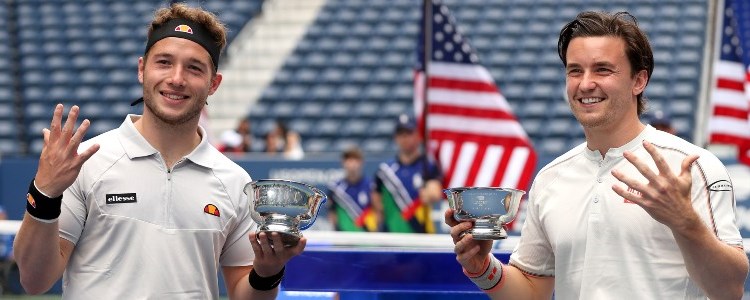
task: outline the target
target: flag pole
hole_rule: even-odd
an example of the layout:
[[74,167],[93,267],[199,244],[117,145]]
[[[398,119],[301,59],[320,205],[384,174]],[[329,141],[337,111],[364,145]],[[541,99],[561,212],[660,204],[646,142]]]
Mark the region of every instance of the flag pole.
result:
[[[422,81],[423,82],[422,105],[422,118],[421,131],[423,135],[422,144],[425,158],[428,158],[430,154],[428,125],[428,101],[429,79],[429,68],[432,50],[432,21],[433,17],[432,8],[432,0],[423,0],[423,27],[424,31],[423,38],[423,65],[424,73]],[[424,205],[423,216],[425,232],[428,232],[428,229],[433,221],[431,215],[432,205]],[[429,158],[424,161],[422,173],[423,179],[427,172]],[[423,189],[427,183],[423,182]]]
[[703,70],[700,80],[700,91],[698,102],[698,110],[695,117],[695,126],[693,140],[694,144],[706,148],[709,142],[708,133],[709,119],[712,112],[711,98],[712,84],[714,77],[713,70],[715,57],[719,51],[716,39],[720,36],[720,30],[724,30],[717,24],[720,20],[718,8],[724,6],[724,0],[708,1],[708,8],[705,41],[704,45]]
[[431,58],[432,49],[432,45],[431,41],[432,37],[432,0],[423,0],[423,23],[422,25],[424,30],[423,41],[423,66],[424,71],[422,81],[423,84],[421,113],[422,117],[421,131],[423,135],[423,149],[427,155],[429,152],[429,134],[427,129],[428,115],[428,101],[429,79],[429,66]]

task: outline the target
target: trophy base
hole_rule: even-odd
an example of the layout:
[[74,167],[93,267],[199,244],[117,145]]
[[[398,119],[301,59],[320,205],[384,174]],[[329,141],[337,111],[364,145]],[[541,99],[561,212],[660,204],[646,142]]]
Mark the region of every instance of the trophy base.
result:
[[297,245],[302,235],[299,229],[299,220],[290,216],[279,214],[270,214],[260,226],[258,233],[264,232],[272,245],[274,243],[270,240],[272,232],[277,232],[282,240],[283,247],[292,247]]
[[495,228],[474,228],[465,232],[468,234],[472,234],[474,240],[495,240],[506,239],[508,236],[506,231],[502,228],[499,229]]

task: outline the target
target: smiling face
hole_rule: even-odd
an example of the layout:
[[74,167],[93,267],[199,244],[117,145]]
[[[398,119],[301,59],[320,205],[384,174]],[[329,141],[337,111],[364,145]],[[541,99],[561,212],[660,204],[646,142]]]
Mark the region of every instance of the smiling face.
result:
[[221,74],[213,75],[213,68],[209,54],[205,49],[195,42],[185,39],[173,37],[167,37],[155,43],[144,58],[139,59],[139,80],[143,85],[144,107],[144,118],[152,116],[164,123],[171,125],[181,125],[192,121],[196,124],[208,96],[215,92],[221,81]]
[[625,43],[621,38],[605,36],[595,37],[578,37],[571,40],[567,50],[566,79],[566,87],[569,104],[574,115],[585,129],[598,129],[613,130],[621,126],[632,126],[633,122],[638,122],[637,105],[637,97],[645,88],[647,81],[647,70],[642,70],[633,75],[630,64],[625,52]]

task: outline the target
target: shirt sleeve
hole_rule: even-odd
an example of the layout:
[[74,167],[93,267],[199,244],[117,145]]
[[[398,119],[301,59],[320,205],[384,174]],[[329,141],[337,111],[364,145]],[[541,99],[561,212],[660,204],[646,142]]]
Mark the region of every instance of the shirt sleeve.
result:
[[693,181],[692,191],[694,207],[705,223],[719,239],[730,245],[742,247],[743,243],[738,226],[736,214],[736,202],[731,179],[726,169],[719,159],[712,155],[702,154],[698,161],[697,166],[694,166],[692,171]]
[[[73,184],[64,191],[61,208],[61,213],[58,220],[59,232],[59,236],[77,245],[77,243],[83,231],[88,210],[86,204],[86,191],[82,187],[82,175],[80,175]],[[81,173],[85,172],[81,169]]]
[[249,237],[250,232],[258,230],[257,225],[250,216],[248,196],[243,193],[239,193],[241,194],[235,222],[227,234],[227,239],[219,259],[222,266],[243,266],[252,265],[254,255]]
[[539,207],[535,201],[538,193],[533,185],[529,195],[527,214],[522,228],[520,240],[510,257],[510,264],[518,268],[525,273],[536,276],[554,276],[555,266],[554,252],[550,244],[545,231],[541,224],[539,217]]

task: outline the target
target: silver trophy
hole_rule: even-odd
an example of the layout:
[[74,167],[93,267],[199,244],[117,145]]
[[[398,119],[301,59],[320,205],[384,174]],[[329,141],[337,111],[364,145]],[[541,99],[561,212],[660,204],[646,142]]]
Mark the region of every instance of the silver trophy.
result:
[[458,222],[470,221],[474,221],[474,227],[466,232],[472,234],[474,239],[481,240],[494,240],[507,238],[507,233],[503,227],[512,221],[515,217],[518,211],[520,202],[525,192],[520,190],[510,188],[488,187],[458,187],[446,189],[444,191],[448,198],[450,208],[454,209],[454,217]]
[[325,202],[328,197],[318,189],[303,183],[288,180],[276,179],[265,179],[248,183],[243,190],[250,200],[250,214],[252,219],[259,224],[259,232],[266,232],[269,236],[271,232],[279,232],[285,247],[290,247],[296,245],[302,236],[301,231],[306,229],[313,225],[319,211],[321,204]]

